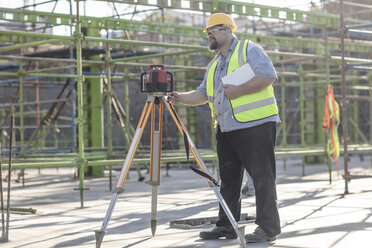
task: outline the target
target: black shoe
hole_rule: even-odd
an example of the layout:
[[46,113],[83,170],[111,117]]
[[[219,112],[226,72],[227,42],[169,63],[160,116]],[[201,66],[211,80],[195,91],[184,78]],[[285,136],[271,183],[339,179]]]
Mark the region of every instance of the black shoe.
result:
[[199,237],[202,239],[217,239],[221,237],[225,237],[227,239],[236,239],[237,237],[237,235],[233,227],[229,226],[217,226],[210,231],[208,231],[200,232]]
[[275,236],[271,237],[267,235],[261,227],[257,227],[253,233],[251,234],[245,235],[245,241],[248,243],[258,243],[274,241],[276,240],[276,238]]

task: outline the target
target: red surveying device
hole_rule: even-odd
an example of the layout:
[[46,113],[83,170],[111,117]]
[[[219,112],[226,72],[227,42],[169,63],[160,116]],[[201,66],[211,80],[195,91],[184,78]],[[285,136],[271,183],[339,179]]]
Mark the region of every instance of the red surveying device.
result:
[[[230,210],[220,192],[218,182],[213,178],[190,137],[186,129],[172,105],[165,99],[167,92],[173,92],[174,78],[173,74],[165,70],[164,65],[150,65],[149,69],[145,72],[141,74],[141,92],[147,92],[148,97],[135,132],[115,187],[112,198],[104,219],[100,230],[95,230],[96,244],[96,248],[100,248],[104,236],[119,195],[124,191],[124,182],[127,176],[132,161],[147,122],[149,116],[151,113],[151,131],[150,164],[150,179],[148,183],[152,186],[151,221],[151,230],[154,237],[156,229],[157,217],[157,188],[160,184],[161,155],[162,139],[163,113],[163,106],[167,108],[179,130],[184,137],[186,149],[186,154],[190,149],[200,169],[194,168],[190,166],[192,170],[205,177],[207,182],[214,192],[219,202],[229,219],[229,220],[238,236],[242,247],[245,247],[244,226],[239,227]],[[158,113],[158,126],[155,122],[156,113]]]
[[154,92],[172,92],[174,83],[173,80],[174,77],[172,73],[165,70],[165,66],[163,65],[150,65],[149,69],[141,74],[141,91],[149,93]]

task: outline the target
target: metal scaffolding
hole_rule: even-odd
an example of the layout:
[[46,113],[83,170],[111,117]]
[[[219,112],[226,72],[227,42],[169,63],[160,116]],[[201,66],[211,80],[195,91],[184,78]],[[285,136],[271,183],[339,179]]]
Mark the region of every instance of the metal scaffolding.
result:
[[[2,127],[1,148],[5,151],[8,141],[6,131],[10,114],[16,114],[16,155],[12,167],[21,169],[66,166],[78,168],[81,207],[84,205],[84,173],[90,167],[93,175],[101,175],[105,166],[123,164],[123,157],[133,133],[131,125],[137,122],[138,114],[136,108],[142,102],[137,81],[141,70],[151,64],[162,63],[176,75],[176,90],[191,90],[201,81],[207,62],[214,56],[207,48],[202,25],[185,25],[164,21],[164,11],[191,10],[199,14],[221,11],[236,15],[238,24],[251,23],[254,16],[255,33],[236,32],[239,39],[249,39],[262,45],[272,60],[278,72],[279,81],[275,86],[282,122],[278,134],[278,146],[275,152],[285,160],[291,156],[301,156],[304,176],[306,162],[324,162],[326,153],[324,132],[321,127],[324,105],[324,95],[328,84],[333,83],[337,100],[342,100],[345,193],[349,192],[346,183],[353,178],[348,171],[347,160],[348,152],[372,152],[371,121],[365,116],[368,125],[362,127],[356,119],[365,114],[359,108],[360,102],[367,102],[368,116],[372,116],[372,36],[368,30],[372,25],[348,18],[346,25],[342,14],[327,14],[321,11],[306,11],[228,0],[170,1],[158,0],[156,5],[147,0],[137,0],[101,1],[114,4],[116,15],[108,17],[95,17],[81,14],[81,7],[76,0],[75,14],[70,0],[70,13],[41,12],[37,10],[0,8],[0,25],[11,24],[23,26],[23,30],[0,29],[0,83],[1,93],[0,112]],[[205,161],[216,161],[213,142],[212,128],[204,116],[209,116],[207,107],[201,107],[197,110],[179,106],[177,107],[194,140],[206,149],[201,152]],[[162,21],[137,21],[122,18],[115,5],[148,6],[161,11]],[[169,142],[168,150],[162,163],[183,162],[187,159],[179,149],[178,139],[172,140],[172,128],[167,128],[168,135],[163,142]],[[70,35],[56,35],[45,31],[62,25],[70,31]],[[142,157],[133,160],[137,164],[145,164],[150,161],[144,152]],[[201,140],[197,130],[202,130],[207,143]],[[145,150],[149,147],[146,142],[140,146]],[[355,33],[362,34],[363,39],[358,39]],[[348,73],[348,69],[353,69],[359,73]],[[123,135],[118,142],[118,133]]]

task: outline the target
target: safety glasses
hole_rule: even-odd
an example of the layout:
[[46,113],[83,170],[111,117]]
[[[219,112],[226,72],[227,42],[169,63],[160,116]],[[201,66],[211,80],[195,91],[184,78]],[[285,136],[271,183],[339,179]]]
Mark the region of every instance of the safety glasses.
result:
[[213,35],[219,31],[226,30],[226,28],[214,28],[207,31],[207,37],[211,35]]

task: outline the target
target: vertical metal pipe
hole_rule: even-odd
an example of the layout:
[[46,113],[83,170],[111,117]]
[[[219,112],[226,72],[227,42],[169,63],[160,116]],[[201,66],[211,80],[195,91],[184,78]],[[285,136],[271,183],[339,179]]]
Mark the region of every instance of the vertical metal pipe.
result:
[[76,21],[75,34],[76,56],[76,63],[78,80],[77,81],[77,93],[78,123],[78,155],[79,177],[79,187],[80,193],[81,207],[84,207],[84,167],[85,163],[84,154],[84,128],[83,130],[84,125],[83,121],[84,117],[83,112],[83,83],[84,79],[82,73],[82,49],[81,42],[82,38],[81,27],[81,22],[79,14],[79,0],[76,0]]
[[[369,108],[370,124],[370,137],[369,144],[372,144],[372,131],[371,133],[372,127],[372,120],[371,122],[372,114],[372,72],[369,72],[368,74],[368,78],[369,94]],[[372,153],[371,151],[370,155],[371,169],[372,167]]]
[[14,118],[14,114],[11,115],[10,126],[9,145],[9,153],[8,172],[8,179],[7,198],[7,212],[6,227],[5,234],[3,238],[3,241],[8,241],[9,235],[9,231],[10,211],[10,192],[11,174],[12,160],[12,156],[13,138]]
[[325,57],[326,67],[325,65],[326,75],[326,83],[327,85],[330,84],[330,65],[331,55],[329,54],[328,39],[328,33],[326,30],[324,33],[325,45],[324,49]]
[[[20,63],[19,68],[18,75],[19,73],[19,84],[20,82],[19,91],[19,111],[20,137],[20,156],[23,156],[25,152],[24,139],[24,94],[23,96],[24,90],[24,78],[25,72],[23,67],[23,63]],[[20,175],[22,178],[22,185],[24,188],[25,184],[24,176],[25,174],[25,169],[23,168],[22,167]]]
[[[127,133],[128,131],[128,137],[132,136],[130,134],[129,136],[130,124],[130,110],[129,106],[130,102],[129,95],[129,78],[128,71],[127,67],[124,67],[124,105],[126,116],[125,122]],[[130,144],[128,143],[126,147],[130,148],[129,147]]]
[[[347,116],[350,118],[351,124],[349,132],[350,140],[348,140],[352,143],[354,142],[359,144],[360,140],[361,136],[360,137],[361,132],[359,126],[359,117],[360,113],[359,108],[359,102],[357,101],[352,101],[350,105],[350,115]],[[359,83],[358,75],[358,71],[354,70],[352,72],[351,70],[352,78],[353,79],[350,79],[351,86],[357,86]],[[357,95],[358,95],[358,90],[354,89],[352,89],[350,94]]]
[[[40,126],[40,107],[39,100],[40,102],[39,91],[40,87],[39,86],[39,80],[40,79],[36,78],[35,83],[35,103],[36,101],[35,110],[35,124],[36,126]],[[34,61],[34,70],[37,71],[38,71],[39,67],[39,63],[38,61]],[[38,173],[41,174],[41,168],[38,168]],[[23,147],[23,142],[21,138],[21,147]],[[37,51],[37,47],[35,47],[34,50],[35,53]],[[23,156],[22,152],[21,153]]]
[[[163,26],[165,22],[165,13],[164,8],[160,8],[161,12],[162,22]],[[161,36],[159,37],[161,42],[164,43],[165,43],[165,34],[158,34]],[[164,55],[162,58],[162,64],[165,64],[166,57]],[[163,52],[165,52],[166,48],[162,47],[164,48],[162,48]]]
[[[3,189],[2,178],[2,153],[1,140],[0,142],[0,195],[1,207],[2,225],[2,233],[1,240],[4,236],[5,232],[5,224],[4,207]],[[2,134],[2,129],[0,132],[0,137]]]
[[[36,101],[35,110],[36,126],[39,126],[40,124],[40,115],[39,92],[39,80],[40,79],[36,78],[35,83],[35,103]],[[39,67],[39,62],[37,61],[34,62],[34,67],[35,71],[38,71]],[[35,51],[36,53],[36,48]]]
[[[299,66],[298,72],[299,74],[299,80],[300,86],[299,90],[300,96],[300,123],[301,141],[301,146],[304,147],[305,145],[305,129],[304,110],[304,91],[303,68],[301,63]],[[302,155],[302,176],[305,176],[305,157],[306,156]]]
[[108,151],[108,155],[109,159],[112,154],[112,140],[111,133],[112,124],[111,120],[112,108],[112,96],[111,71],[111,62],[110,47],[109,43],[106,43],[107,47],[106,52],[106,56],[105,60],[106,64],[106,70],[107,88],[106,92],[107,102],[107,129],[107,139]]
[[3,131],[2,127],[3,128],[2,124],[6,121],[6,116],[7,116],[5,112],[6,111],[1,111],[0,114],[1,118],[0,123],[0,133],[1,131],[0,135],[1,139],[0,141],[3,145],[4,144],[6,143],[6,139],[4,134],[3,136]]
[[[124,67],[124,71],[123,75],[124,79],[124,110],[125,108],[126,117],[125,122],[126,132],[128,132],[127,136],[130,137],[129,133],[130,127],[130,110],[129,106],[130,102],[129,93],[129,79],[128,68],[126,67]],[[128,138],[125,148],[125,152],[128,153],[131,142]],[[139,168],[137,164],[136,166],[138,172],[139,169],[137,168]],[[129,172],[128,174],[128,179],[129,177]],[[133,136],[134,138],[134,134],[133,132]]]
[[[112,99],[111,72],[111,63],[110,44],[106,42],[106,55],[105,59],[106,65],[106,72],[107,88],[106,92],[107,106],[107,121],[106,119],[107,127],[107,147],[108,145],[107,157],[110,159],[113,153],[112,142],[112,136],[111,132],[112,124],[111,120],[112,104]],[[109,190],[112,191],[112,167],[110,164],[109,169]],[[107,34],[108,36],[108,32],[107,30]]]
[[19,105],[20,111],[19,115],[20,127],[20,147],[21,151],[20,155],[23,156],[24,154],[24,99],[23,95],[24,85],[24,74],[25,72],[23,68],[23,64],[21,62],[19,66],[19,72],[18,70],[19,76],[19,84],[20,82],[19,88],[20,86],[19,95]]
[[[286,114],[285,109],[286,111],[285,92],[286,82],[284,76],[282,76],[281,79],[281,111],[282,113],[281,118],[282,124],[281,122],[282,134],[282,140],[281,145],[284,147],[286,147],[287,143],[287,135],[286,131],[287,127],[286,118]],[[286,170],[286,157],[284,154],[283,159],[284,170],[285,168]]]
[[[71,117],[72,137],[72,152],[76,152],[77,145],[76,144],[77,142],[76,133],[76,98],[75,79],[71,77],[71,83],[70,85],[72,93],[71,96],[72,104]],[[73,43],[71,42],[69,46],[70,58],[72,61],[74,58]],[[73,15],[73,10],[72,12],[73,6],[71,0],[69,0],[70,11],[70,15]],[[75,75],[76,73],[76,68],[72,68],[69,73]],[[70,25],[70,35],[73,36],[74,34],[72,25]]]
[[342,106],[342,125],[343,137],[344,159],[344,170],[345,190],[345,194],[349,194],[348,187],[349,174],[348,167],[348,154],[347,145],[348,141],[347,134],[347,119],[348,121],[347,114],[346,90],[345,73],[346,69],[344,45],[345,34],[346,28],[345,30],[344,19],[344,7],[343,0],[340,0],[340,28],[341,50],[341,72]]

